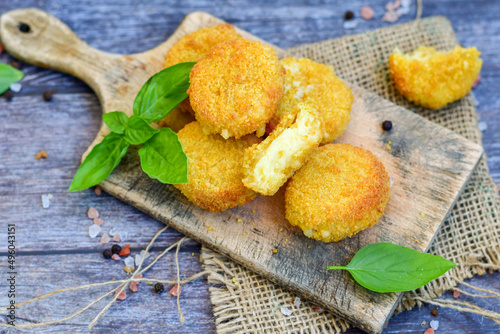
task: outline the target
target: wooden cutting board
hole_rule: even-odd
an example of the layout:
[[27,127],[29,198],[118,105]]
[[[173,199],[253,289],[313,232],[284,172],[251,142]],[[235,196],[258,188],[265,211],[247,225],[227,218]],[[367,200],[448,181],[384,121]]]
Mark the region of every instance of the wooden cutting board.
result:
[[[359,248],[371,243],[386,241],[413,248],[420,251],[426,251],[473,171],[483,152],[480,146],[411,112],[353,85],[349,85],[355,96],[351,120],[345,132],[337,141],[363,147],[372,151],[383,163],[394,182],[385,215],[375,227],[337,243],[325,243],[306,238],[300,230],[289,225],[284,218],[283,190],[273,197],[259,196],[247,205],[216,214],[210,213],[193,205],[175,188],[148,178],[141,170],[136,150],[130,150],[120,165],[101,186],[104,190],[277,283],[289,288],[365,330],[374,334],[382,331],[400,297],[399,293],[381,294],[369,291],[358,285],[346,271],[325,271],[328,265],[346,265]],[[130,113],[134,97],[144,82],[152,75],[162,69],[163,60],[168,50],[180,37],[197,29],[223,22],[209,14],[196,12],[187,16],[176,31],[167,41],[155,48],[140,54],[126,55],[110,54],[92,48],[79,39],[66,25],[47,13],[36,9],[20,9],[3,14],[0,20],[0,37],[9,53],[29,63],[69,73],[85,81],[98,95],[104,112],[119,110]],[[381,122],[390,119],[395,126],[391,132],[381,131]],[[109,132],[104,123],[92,145],[99,142]],[[19,23],[27,23],[31,28],[29,34],[19,31]],[[286,56],[285,51],[273,46],[280,57]],[[259,39],[241,30],[241,34],[250,39]]]

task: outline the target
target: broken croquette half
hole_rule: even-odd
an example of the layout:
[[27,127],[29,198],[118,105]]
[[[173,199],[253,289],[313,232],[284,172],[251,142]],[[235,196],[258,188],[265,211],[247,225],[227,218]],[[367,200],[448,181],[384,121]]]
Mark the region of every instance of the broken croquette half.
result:
[[482,67],[482,61],[479,57],[481,53],[475,48],[463,48],[457,45],[452,51],[446,52],[437,51],[432,47],[421,46],[411,54],[403,54],[396,48],[389,58],[390,72],[397,90],[411,102],[429,109],[438,109],[463,97],[469,93]]

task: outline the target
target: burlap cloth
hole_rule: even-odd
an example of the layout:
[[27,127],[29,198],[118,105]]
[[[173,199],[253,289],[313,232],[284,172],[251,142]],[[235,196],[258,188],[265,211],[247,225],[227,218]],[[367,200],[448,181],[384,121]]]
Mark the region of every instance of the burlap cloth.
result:
[[[477,126],[477,116],[473,99],[470,95],[438,111],[427,110],[410,104],[394,88],[388,69],[388,58],[396,46],[406,53],[412,51],[420,45],[433,46],[440,50],[450,50],[458,43],[450,22],[442,17],[433,17],[404,24],[312,44],[297,46],[287,51],[295,57],[306,57],[318,62],[334,66],[336,74],[345,80],[360,86],[421,115],[477,143],[481,143],[481,134]],[[319,312],[314,306],[304,301],[298,308],[293,304],[294,294],[203,246],[202,259],[206,268],[217,271],[228,283],[222,286],[219,279],[208,278],[214,315],[218,334],[235,332],[254,333],[338,332],[346,330],[350,325],[345,321],[331,314]],[[437,236],[429,252],[454,261],[458,266],[447,274],[416,291],[405,293],[396,310],[411,309],[415,304],[431,300],[454,287],[464,279],[500,268],[500,249],[499,198],[487,167],[486,157],[483,157],[466,188]],[[280,306],[285,306],[293,312],[289,317],[280,313]]]

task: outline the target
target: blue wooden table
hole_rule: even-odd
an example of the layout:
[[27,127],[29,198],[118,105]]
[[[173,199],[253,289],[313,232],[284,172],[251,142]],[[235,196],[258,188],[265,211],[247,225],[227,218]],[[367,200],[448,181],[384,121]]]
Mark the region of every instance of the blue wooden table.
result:
[[[96,97],[86,85],[70,76],[20,63],[25,76],[22,82],[23,88],[10,102],[0,99],[0,305],[7,305],[6,231],[8,223],[16,225],[18,258],[17,301],[25,300],[61,288],[126,277],[122,262],[103,259],[101,254],[105,246],[87,236],[91,221],[85,216],[89,207],[96,207],[104,220],[103,229],[120,228],[125,241],[120,244],[130,243],[135,253],[144,247],[163,224],[104,193],[97,197],[92,190],[73,193],[66,192],[81,155],[97,133],[101,120],[100,106]],[[187,13],[199,10],[213,14],[283,48],[369,30],[390,25],[381,19],[386,1],[278,1],[268,2],[259,0],[209,1],[150,1],[143,3],[127,0],[101,2],[84,0],[61,1],[51,0],[0,1],[0,13],[17,8],[32,6],[46,10],[62,20],[90,45],[109,52],[132,53],[148,49],[165,40],[175,29]],[[423,16],[443,15],[450,19],[462,45],[477,46],[484,61],[481,83],[474,93],[479,103],[480,121],[487,125],[483,139],[492,175],[496,183],[500,183],[500,32],[500,1],[434,1],[424,0]],[[215,328],[206,280],[200,279],[186,285],[182,290],[181,301],[186,321],[180,324],[175,298],[169,294],[155,295],[148,284],[140,283],[139,292],[113,305],[91,333],[213,333]],[[500,326],[487,318],[439,308],[437,319],[430,315],[433,306],[424,306],[393,317],[383,333],[422,333],[429,327],[421,322],[436,319],[440,321],[439,333],[499,333]],[[37,322],[62,318],[82,307],[108,290],[97,288],[84,291],[65,293],[16,310],[19,322]],[[33,333],[88,333],[87,323],[98,311],[94,309],[89,313],[83,314],[62,325],[38,328]],[[186,277],[200,271],[199,253],[201,245],[191,240],[180,251],[181,274]],[[347,31],[342,26],[344,13],[351,9],[357,15],[364,4],[374,7],[376,19],[368,22],[362,21],[357,28]],[[170,279],[175,277],[175,263],[172,256],[167,256],[148,273],[147,277]],[[471,279],[473,285],[500,291],[500,273]],[[154,255],[181,237],[180,233],[169,229],[157,240]],[[498,311],[499,300],[482,300],[461,296],[465,300]],[[54,87],[58,90],[51,102],[43,102],[42,93]],[[45,194],[52,194],[50,208],[42,208],[40,197]],[[417,8],[412,2],[411,13],[400,18],[399,23],[413,20]],[[41,150],[46,150],[48,159],[35,160],[34,155]],[[1,62],[12,62],[12,58],[4,53],[0,57]],[[361,333],[357,328],[348,333]]]

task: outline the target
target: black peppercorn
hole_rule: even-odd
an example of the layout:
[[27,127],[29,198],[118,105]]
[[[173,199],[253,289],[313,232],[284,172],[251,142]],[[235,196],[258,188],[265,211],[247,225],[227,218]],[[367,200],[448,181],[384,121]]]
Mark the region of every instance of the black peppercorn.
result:
[[390,131],[392,128],[392,122],[390,121],[384,121],[382,124],[382,129],[385,131]]
[[153,291],[158,294],[162,294],[160,293],[164,292],[164,285],[161,283],[156,283],[153,288]]
[[25,23],[21,23],[19,26],[19,30],[23,33],[29,33],[31,29],[29,25]]
[[354,18],[354,13],[351,11],[346,11],[344,15],[344,20],[350,20]]
[[44,101],[48,101],[47,102],[52,100],[53,95],[52,91],[48,90],[50,91],[46,91],[43,93],[43,97]]
[[103,257],[106,259],[110,259],[112,256],[113,255],[111,249],[107,249],[103,251]]
[[111,251],[113,254],[117,254],[121,251],[122,247],[117,244],[116,244],[112,246]]
[[8,90],[2,95],[5,100],[10,101],[11,101],[14,95],[12,91]]

